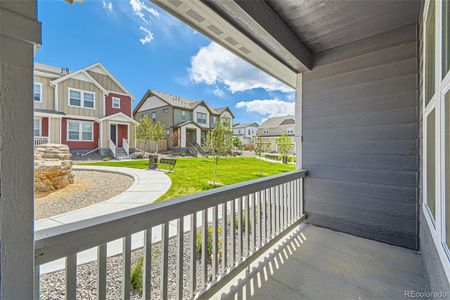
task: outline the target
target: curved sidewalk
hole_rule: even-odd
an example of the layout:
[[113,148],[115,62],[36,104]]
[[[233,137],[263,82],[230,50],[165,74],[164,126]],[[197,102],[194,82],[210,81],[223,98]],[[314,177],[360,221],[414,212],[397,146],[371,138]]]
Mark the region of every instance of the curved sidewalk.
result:
[[167,192],[171,185],[171,180],[165,173],[153,170],[139,169],[120,167],[90,166],[78,166],[74,165],[74,170],[87,170],[108,172],[121,173],[133,177],[134,181],[132,185],[128,190],[108,200],[83,208],[47,218],[42,219],[35,221],[35,231],[62,225],[90,218],[136,207],[151,203]]

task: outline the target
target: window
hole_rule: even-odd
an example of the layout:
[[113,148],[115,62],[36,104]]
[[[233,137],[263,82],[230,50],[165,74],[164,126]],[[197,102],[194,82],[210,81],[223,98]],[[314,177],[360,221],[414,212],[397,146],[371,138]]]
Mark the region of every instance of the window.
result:
[[156,122],[156,112],[152,112],[151,116],[152,122]]
[[162,111],[164,113],[166,113],[170,110],[167,108],[163,108]]
[[68,140],[73,141],[93,141],[93,123],[84,122],[68,121]]
[[268,130],[263,130],[263,133],[266,134],[268,133]]
[[37,137],[41,136],[41,119],[39,118],[34,118],[34,136]]
[[33,90],[33,100],[36,102],[42,102],[42,83],[34,83]]
[[293,134],[293,128],[288,128],[287,131],[288,134]]
[[69,105],[72,106],[81,107],[90,109],[94,109],[95,107],[95,94],[92,92],[84,91],[73,89],[69,89]]
[[186,111],[182,110],[181,113],[183,119],[186,119]]
[[450,1],[446,0],[448,1],[443,1],[442,16],[443,19],[442,24],[443,35],[442,40],[442,77],[443,79],[450,70]]
[[112,100],[112,107],[115,108],[120,109],[120,100],[122,99],[115,97],[113,97]]
[[424,55],[424,70],[425,76],[424,80],[425,100],[425,105],[427,105],[431,100],[435,93],[435,57],[436,59],[435,50],[436,31],[435,28],[435,1],[430,1],[429,4],[427,15],[425,23],[425,38]]
[[197,112],[197,123],[202,124],[206,124],[207,122],[207,114],[205,113]]
[[230,118],[226,117],[222,117],[222,119],[223,125],[227,126],[231,126]]
[[450,31],[449,24],[450,14],[449,1],[442,1],[426,0],[424,6],[425,14],[423,36],[424,65],[422,74],[423,89],[422,93],[423,103],[423,147],[424,152],[423,159],[423,209],[426,221],[429,228],[438,254],[448,279],[450,279],[450,60]]
[[217,117],[216,116],[212,116],[211,118],[211,122],[214,126],[216,123]]

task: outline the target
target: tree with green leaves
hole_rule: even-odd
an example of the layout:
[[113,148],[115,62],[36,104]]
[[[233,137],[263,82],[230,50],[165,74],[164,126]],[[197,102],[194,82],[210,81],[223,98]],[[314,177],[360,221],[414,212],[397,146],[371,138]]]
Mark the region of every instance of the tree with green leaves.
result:
[[262,163],[262,155],[266,150],[267,152],[267,144],[263,142],[263,141],[262,137],[258,136],[257,136],[255,145],[254,150],[255,154],[258,156],[260,163],[260,176],[263,176]]
[[234,148],[237,150],[242,150],[243,148],[242,142],[240,138],[236,136],[235,135],[232,139],[232,143]]
[[288,157],[293,148],[292,140],[290,136],[288,136],[287,132],[284,131],[281,136],[276,139],[277,147],[278,147],[278,151],[281,155],[283,160],[283,163],[287,164],[288,162]]
[[232,147],[232,132],[230,127],[225,125],[221,122],[218,122],[213,130],[211,130],[207,136],[206,149],[213,157],[215,161],[214,178],[213,182],[216,186],[216,179],[218,166],[220,158],[227,155],[231,151]]
[[164,139],[165,135],[165,130],[164,125],[163,125],[158,121],[159,122],[152,123],[151,126],[151,135],[150,140],[154,142],[155,142],[156,148],[155,154],[156,153],[157,155],[158,151],[159,142]]
[[143,115],[139,121],[139,123],[136,128],[136,139],[140,142],[145,144],[144,148],[147,148],[147,143],[152,140],[152,123],[148,117],[147,115]]

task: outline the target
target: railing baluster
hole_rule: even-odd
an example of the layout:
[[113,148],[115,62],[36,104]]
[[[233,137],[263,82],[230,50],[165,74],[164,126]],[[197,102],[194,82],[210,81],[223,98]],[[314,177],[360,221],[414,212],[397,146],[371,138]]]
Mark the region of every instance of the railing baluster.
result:
[[215,279],[218,272],[218,220],[218,206],[214,206],[212,210],[213,214],[212,221],[213,225],[212,230],[212,243],[213,249],[212,266],[212,276],[213,280]]
[[258,210],[258,231],[257,248],[260,248],[262,244],[262,229],[263,223],[262,216],[263,212],[262,210],[263,208],[262,203],[263,195],[264,191],[259,191],[258,194],[258,200],[257,204]]
[[66,262],[65,260],[66,266],[65,282],[66,286],[66,299],[73,300],[71,299],[76,299],[77,274],[77,255],[76,253],[66,257]]
[[196,221],[197,217],[196,213],[191,214],[190,225],[191,234],[190,245],[191,252],[190,269],[190,295],[193,299],[196,291],[197,284],[196,275],[197,272],[196,269],[197,253],[196,244],[197,226]]
[[256,233],[255,235],[256,230],[256,226],[257,222],[256,217],[256,206],[255,208],[256,200],[256,195],[255,193],[251,195],[251,218],[252,222],[251,231],[251,251],[248,252],[252,252],[255,251],[256,247]]
[[207,270],[208,272],[207,263],[207,246],[208,226],[208,209],[206,209],[202,211],[202,247],[201,251],[202,275],[201,280],[202,278],[202,287],[205,288],[207,284]]
[[231,234],[231,246],[230,244],[231,252],[231,266],[234,267],[236,259],[236,246],[235,248],[236,232],[235,225],[236,219],[235,200],[234,198],[231,202],[231,207],[230,211],[231,215],[231,222],[230,226]]
[[250,195],[246,195],[248,196],[245,196],[245,238],[245,245],[246,253],[244,257],[245,257],[249,256],[250,250],[250,225],[251,219],[250,221],[249,206],[249,202]]
[[238,246],[237,261],[240,262],[242,258],[243,254],[243,246],[242,227],[242,198],[241,196],[238,200]]
[[268,197],[267,201],[268,207],[267,213],[268,217],[267,220],[268,222],[267,227],[266,242],[271,238],[273,223],[273,198],[274,194],[272,186],[268,191]]
[[106,299],[106,280],[107,254],[107,244],[105,243],[100,245],[97,248],[97,300]]
[[222,273],[225,273],[227,268],[227,237],[228,239],[227,232],[227,215],[228,217],[227,210],[227,202],[226,202],[222,204]]
[[146,300],[150,300],[151,298],[151,278],[152,280],[151,274],[152,266],[151,268],[152,258],[152,228],[150,228],[144,231],[144,242],[143,257],[144,261],[143,268],[143,299]]
[[184,217],[180,217],[182,218],[177,219],[177,251],[176,274],[176,298],[178,299],[182,299],[183,297],[183,264],[184,258],[183,254],[184,230]]
[[122,252],[123,250],[122,257],[122,299],[126,300],[130,299],[130,287],[131,289],[130,283],[131,261],[131,235],[126,235],[122,240],[123,245]]
[[285,183],[287,184],[283,184],[284,197],[283,199],[284,217],[283,226],[283,230],[288,227],[287,226],[289,221],[289,204],[290,198],[289,187],[289,183]]
[[284,229],[285,223],[285,219],[286,213],[285,206],[286,202],[285,201],[286,199],[285,184],[282,184],[279,186],[280,190],[280,200],[279,198],[280,206],[280,216],[279,229],[278,233],[279,233]]
[[161,224],[161,256],[160,279],[160,299],[167,299],[168,297],[168,258],[169,236],[169,223],[168,222]]
[[263,204],[262,209],[262,234],[260,243],[261,247],[264,243],[265,245],[266,237],[266,230],[267,222],[266,218],[267,214],[266,215],[267,207],[267,195],[268,191],[267,189],[263,191],[262,196],[263,196],[262,203]]
[[275,227],[273,236],[275,236],[277,235],[279,231],[280,215],[280,187],[278,184],[275,189],[276,194],[275,199],[275,205],[274,209],[275,213]]
[[300,215],[303,215],[304,211],[303,212],[304,206],[303,208],[304,191],[304,178],[300,179],[300,183],[298,191],[299,192],[299,196],[300,212],[299,210]]
[[35,259],[34,266],[34,285],[33,290],[34,288],[33,295],[33,299],[35,300],[39,300],[40,298],[40,266],[38,263],[37,259]]
[[291,223],[295,222],[296,221],[295,204],[295,180],[290,182],[291,190]]

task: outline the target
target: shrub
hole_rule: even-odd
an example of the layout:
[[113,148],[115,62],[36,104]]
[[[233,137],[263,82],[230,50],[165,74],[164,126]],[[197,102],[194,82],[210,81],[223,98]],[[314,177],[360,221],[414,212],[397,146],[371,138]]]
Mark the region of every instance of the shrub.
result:
[[142,294],[143,290],[143,257],[139,257],[136,265],[132,267],[131,272],[130,281],[131,285],[131,289],[139,292],[139,294]]
[[244,144],[244,149],[248,151],[254,151],[255,149],[255,145],[253,144],[246,144],[245,146]]
[[107,156],[105,156],[101,159],[104,161],[108,161],[111,159]]
[[[213,254],[213,235],[212,226],[208,226],[207,235],[207,258],[211,258]],[[196,248],[198,255],[201,255],[202,251],[202,228],[198,228],[197,230],[196,239]],[[219,237],[218,240],[218,252],[220,258],[222,254],[222,241]],[[222,230],[221,226],[218,226],[217,231],[219,236]]]
[[134,153],[130,156],[134,159],[141,159],[145,158],[145,154],[142,152],[136,152]]

